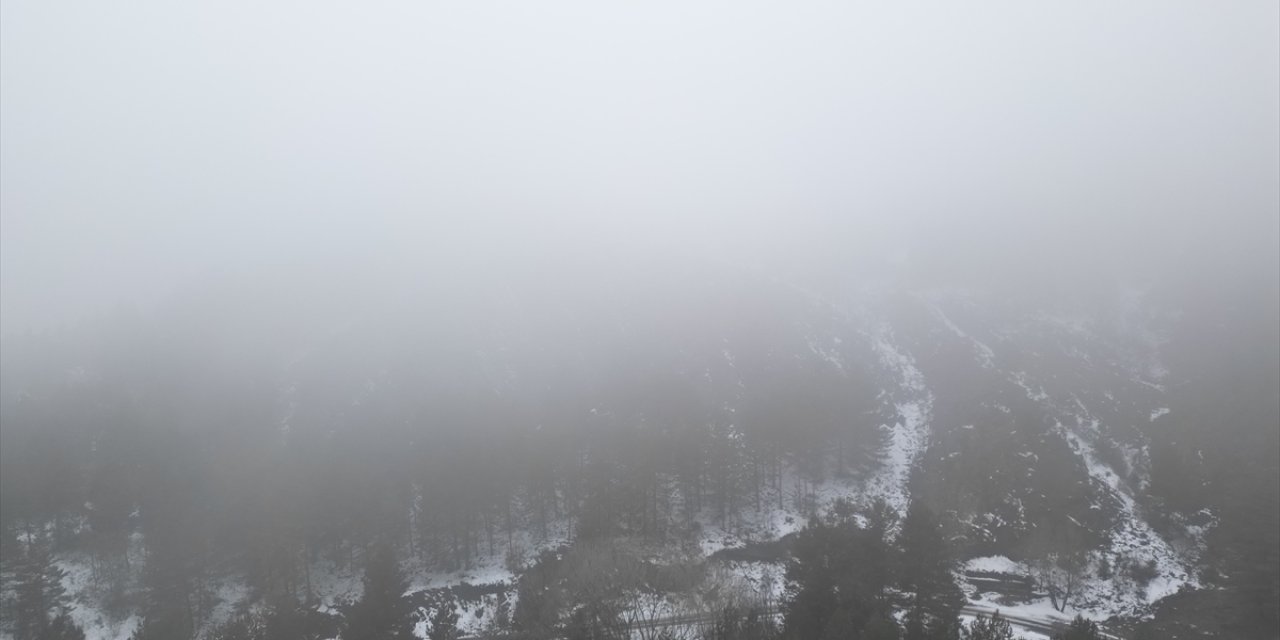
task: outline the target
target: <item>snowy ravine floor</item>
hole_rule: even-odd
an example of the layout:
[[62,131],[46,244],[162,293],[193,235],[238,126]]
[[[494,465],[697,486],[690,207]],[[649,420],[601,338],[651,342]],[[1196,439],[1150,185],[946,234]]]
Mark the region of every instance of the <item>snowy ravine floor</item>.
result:
[[[1119,511],[1112,530],[1108,532],[1109,546],[1090,554],[1090,572],[1081,591],[1068,611],[1099,619],[1117,615],[1147,615],[1150,611],[1150,605],[1182,588],[1200,586],[1189,558],[1183,557],[1147,523],[1128,483],[1098,456],[1094,445],[1105,431],[1101,422],[1074,393],[1060,403],[1027,372],[1014,370],[1005,374],[1006,380],[1021,389],[1029,399],[1055,420],[1055,430],[1081,459],[1091,480],[1113,498]],[[1143,349],[1123,359],[1131,381],[1157,392],[1156,402],[1166,391],[1160,379],[1167,371],[1159,359],[1159,347],[1164,341],[1157,333],[1138,321],[1132,321],[1125,328],[1138,336]],[[953,335],[970,346],[977,364],[984,369],[993,369],[994,353],[990,347],[955,324],[943,311],[936,296],[926,297],[926,303],[935,319]],[[1080,319],[1042,318],[1058,329],[1072,334],[1090,336],[1087,323]],[[1145,584],[1138,584],[1119,568],[1132,564],[1153,565],[1155,577]],[[1045,601],[1028,604],[1027,614],[1043,613],[1048,620],[1059,616]],[[1169,412],[1168,408],[1155,404],[1150,407],[1150,420],[1154,421]],[[1104,563],[1115,570],[1107,581],[1097,578],[1097,571]],[[1087,355],[1076,351],[1069,355],[1086,367],[1095,367]],[[1026,574],[1024,568],[1010,573]],[[972,594],[981,601],[981,594]]]
[[[884,386],[878,399],[886,413],[895,415],[894,422],[879,426],[888,434],[887,444],[881,456],[880,467],[862,483],[851,479],[829,478],[812,489],[815,505],[823,512],[838,500],[848,500],[856,504],[866,505],[881,498],[902,518],[910,505],[909,480],[929,442],[934,398],[913,358],[896,340],[891,329],[882,325],[872,333],[862,333],[876,359],[876,369]],[[728,531],[711,523],[711,519],[704,517],[700,545],[705,555],[756,541],[780,538],[803,529],[809,514],[788,500],[782,506],[770,506],[758,512],[747,510],[742,519],[750,523],[750,535]],[[824,352],[824,357],[842,371],[850,367],[836,353]],[[799,483],[797,469],[787,469],[783,486],[794,486]]]
[[1174,593],[1184,586],[1199,587],[1197,579],[1170,545],[1154,531],[1143,518],[1128,487],[1110,467],[1099,461],[1093,447],[1081,432],[1098,433],[1099,421],[1085,416],[1077,416],[1077,424],[1072,428],[1057,422],[1057,428],[1084,462],[1091,478],[1106,487],[1119,504],[1120,512],[1115,526],[1110,533],[1110,547],[1097,555],[1105,557],[1111,567],[1119,567],[1123,561],[1155,562],[1156,578],[1139,589],[1126,589],[1126,581],[1114,579],[1107,581],[1091,580],[1089,591],[1080,598],[1085,606],[1113,606],[1122,602],[1131,610],[1118,612],[1137,614],[1145,611],[1145,606]]
[[928,443],[933,403],[933,396],[925,383],[924,377],[909,354],[893,342],[891,332],[887,327],[881,329],[873,339],[873,345],[881,366],[895,383],[893,391],[883,392],[882,400],[891,403],[897,414],[897,421],[891,425],[882,425],[891,433],[882,466],[867,482],[860,492],[863,500],[882,498],[901,516],[905,515],[910,502],[909,483],[912,471]]
[[[1186,560],[1146,522],[1129,486],[1116,471],[1099,459],[1093,444],[1103,433],[1101,423],[1078,398],[1072,398],[1072,407],[1068,410],[1054,403],[1044,390],[1029,384],[1023,375],[1009,379],[1025,390],[1029,398],[1042,406],[1049,415],[1056,416],[1055,430],[1082,460],[1090,478],[1114,499],[1119,511],[1112,529],[1108,533],[1109,547],[1090,553],[1090,574],[1069,610],[1097,619],[1118,615],[1144,616],[1150,613],[1150,605],[1184,587],[1199,587],[1198,579]],[[1121,567],[1134,564],[1153,565],[1155,577],[1145,584],[1136,583],[1121,571]],[[1097,569],[1104,563],[1115,570],[1109,580],[1097,578]]]

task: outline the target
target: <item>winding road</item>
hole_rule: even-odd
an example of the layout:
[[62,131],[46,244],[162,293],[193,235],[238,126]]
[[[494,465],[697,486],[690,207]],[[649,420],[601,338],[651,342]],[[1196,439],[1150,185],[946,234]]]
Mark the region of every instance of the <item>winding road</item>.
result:
[[[961,613],[967,615],[984,615],[989,616],[997,613],[1014,627],[1018,629],[1050,635],[1059,631],[1064,623],[1060,620],[1040,618],[1033,618],[1010,613],[997,607],[980,604],[969,603],[961,608]],[[1109,633],[1099,625],[1103,637],[1109,640],[1122,640],[1120,637]]]

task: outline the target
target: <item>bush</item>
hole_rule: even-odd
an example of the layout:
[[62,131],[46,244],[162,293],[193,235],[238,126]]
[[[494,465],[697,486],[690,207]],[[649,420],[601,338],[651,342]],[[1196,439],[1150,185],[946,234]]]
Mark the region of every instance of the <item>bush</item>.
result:
[[1082,616],[1077,616],[1064,632],[1053,635],[1053,640],[1103,640],[1103,637],[1097,624],[1091,620],[1084,619]]
[[1012,626],[997,613],[989,617],[980,616],[961,629],[960,640],[1014,640]]

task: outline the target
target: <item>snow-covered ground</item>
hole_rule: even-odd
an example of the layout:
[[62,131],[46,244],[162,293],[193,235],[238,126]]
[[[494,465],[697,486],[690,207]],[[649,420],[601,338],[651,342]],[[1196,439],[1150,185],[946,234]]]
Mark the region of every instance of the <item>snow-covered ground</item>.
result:
[[[1046,597],[1028,602],[1011,602],[996,592],[983,592],[981,582],[967,581],[962,573],[956,576],[967,598],[966,611],[960,618],[967,625],[980,613],[987,615],[997,612],[1013,624],[1018,635],[1028,640],[1047,639],[1051,636],[1038,630],[1027,628],[1027,622],[1049,625],[1057,624],[1066,625],[1078,615],[1097,621],[1102,621],[1110,617],[1108,613],[1071,607],[1062,612],[1055,609]],[[989,556],[970,559],[962,565],[963,572],[994,574],[1019,577],[1030,576],[1030,569],[1025,564],[1014,561],[1004,556]]]
[[[1015,626],[1014,637],[1023,640],[1050,640],[1051,636],[1042,633],[1021,628]],[[969,614],[961,614],[960,619],[962,624],[967,626],[975,620],[977,616]],[[997,609],[996,612],[1003,616],[1007,614],[1015,615],[1007,609]]]
[[[1068,620],[1078,612],[1098,620],[1117,614],[1144,615],[1154,602],[1185,587],[1198,585],[1191,563],[1148,525],[1129,483],[1135,481],[1104,463],[1097,452],[1097,443],[1106,426],[1078,397],[1060,404],[1060,388],[1030,368],[1002,372],[1004,380],[1057,420],[1055,430],[1081,459],[1093,483],[1112,497],[1119,510],[1106,548],[1092,553],[1094,569],[1104,561],[1112,568],[1128,563],[1152,563],[1156,576],[1144,585],[1116,575],[1104,581],[1092,574],[1065,613],[1056,612],[1045,600],[1010,607],[966,585],[974,604],[989,605],[1015,615],[1048,620]],[[864,505],[879,497],[902,516],[910,504],[909,482],[931,438],[935,396],[908,345],[886,324],[870,322],[872,330],[862,334],[882,385],[880,399],[884,415],[894,416],[880,426],[886,437],[880,466],[863,480],[831,477],[806,489],[821,510],[842,498]],[[788,535],[806,526],[808,512],[786,493],[803,483],[798,469],[788,467],[783,478],[784,500],[769,499],[760,511],[747,510],[732,526],[718,527],[704,516],[696,544],[705,557],[724,549]],[[72,615],[91,640],[127,639],[138,623],[137,616],[109,621],[95,605],[86,558],[66,557],[58,564],[68,571],[67,590],[76,596]],[[513,586],[516,577],[507,566],[504,543],[498,553],[477,558],[472,569],[446,573],[432,571],[409,560],[410,592],[461,584],[505,583]],[[326,609],[360,597],[361,572],[321,561],[311,567],[311,587]],[[977,368],[991,372],[997,364],[993,344],[1005,354],[1005,334],[995,331],[996,342],[984,342],[975,336],[993,333],[967,331],[945,313],[937,300],[924,300],[940,334],[969,344]],[[780,563],[722,563],[736,584],[776,602],[786,587]],[[564,516],[553,522],[547,536],[534,536],[529,528],[516,534],[526,561],[572,541],[572,521]],[[1143,351],[1129,369],[1135,383],[1156,391],[1155,401],[1163,399],[1163,368],[1155,356]],[[807,348],[841,373],[856,369],[841,339],[810,337]],[[215,623],[228,619],[248,595],[242,585],[226,580],[214,584],[218,602],[211,617]],[[490,599],[460,607],[460,627],[475,633],[492,623],[497,602]],[[970,560],[967,570],[1026,575],[1027,568],[1007,558],[997,556]],[[1077,336],[1092,336],[1095,328],[1091,318],[1051,318],[1049,324]],[[1158,403],[1143,407],[1138,420],[1156,421],[1171,411]],[[1159,346],[1159,336],[1146,331],[1142,344]],[[1093,356],[1076,350],[1072,356],[1093,367]],[[649,607],[677,609],[677,603],[653,601]],[[734,357],[727,348],[723,354],[728,366],[734,367]],[[1011,409],[999,403],[990,405],[1007,414]],[[418,636],[425,637],[425,622],[419,625]],[[287,438],[288,420],[282,421],[282,431]],[[1116,398],[1108,391],[1105,396],[1113,404]]]
[[1197,587],[1199,583],[1194,574],[1174,550],[1145,520],[1130,490],[1115,471],[1099,460],[1091,444],[1081,433],[1087,431],[1096,433],[1099,427],[1098,421],[1081,415],[1082,421],[1070,428],[1059,422],[1056,427],[1084,462],[1091,478],[1103,485],[1118,502],[1120,509],[1115,525],[1109,533],[1110,547],[1097,553],[1095,561],[1105,558],[1113,568],[1130,562],[1154,563],[1156,575],[1147,585],[1134,585],[1116,575],[1108,580],[1090,579],[1080,599],[1085,606],[1110,608],[1114,613],[1140,614],[1146,612],[1146,606],[1176,592],[1184,586]]
[[909,483],[912,471],[928,443],[932,416],[933,396],[914,360],[907,351],[894,342],[891,331],[885,326],[872,342],[881,367],[895,384],[887,391],[886,398],[896,410],[897,419],[893,424],[882,426],[890,432],[889,443],[884,454],[882,467],[868,481],[861,491],[863,500],[882,498],[901,516],[905,514],[910,502]]
[[139,616],[131,615],[121,619],[114,619],[103,612],[97,603],[101,594],[93,582],[93,572],[88,554],[74,554],[63,557],[55,564],[66,573],[61,585],[72,598],[70,614],[73,621],[85,631],[86,640],[127,640],[134,632],[141,621]]

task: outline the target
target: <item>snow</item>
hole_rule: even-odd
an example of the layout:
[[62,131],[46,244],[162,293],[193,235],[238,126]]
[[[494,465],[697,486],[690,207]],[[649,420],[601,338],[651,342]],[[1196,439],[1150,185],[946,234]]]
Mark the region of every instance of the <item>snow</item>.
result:
[[974,572],[1001,573],[1023,575],[1027,574],[1027,568],[1023,564],[1013,561],[1006,557],[997,555],[970,559],[964,565],[965,570]]
[[916,461],[924,449],[927,441],[927,428],[930,406],[927,401],[908,401],[895,404],[900,420],[892,425],[881,425],[890,432],[889,443],[885,450],[882,470],[870,479],[864,491],[866,496],[882,498],[901,515],[905,513],[910,501],[908,482]]
[[230,620],[236,612],[249,605],[250,591],[248,585],[238,578],[224,576],[214,582],[214,591],[218,602],[210,614],[209,625],[221,624]]
[[340,567],[328,559],[323,559],[311,565],[311,584],[312,592],[323,606],[334,606],[345,601],[358,599],[363,592],[362,579],[362,572],[358,569],[351,567]]
[[139,616],[133,615],[118,623],[110,623],[103,625],[96,625],[78,617],[73,609],[72,617],[85,633],[85,640],[128,640],[134,633],[142,621]]
[[[1082,612],[1091,617],[1104,618],[1117,614],[1148,615],[1154,602],[1187,586],[1199,586],[1191,564],[1195,551],[1181,553],[1155,532],[1147,522],[1134,494],[1134,489],[1146,486],[1147,450],[1145,443],[1110,442],[1124,457],[1121,469],[1114,469],[1102,460],[1096,450],[1103,438],[1116,431],[1094,415],[1088,403],[1078,395],[1059,388],[1059,402],[1044,388],[1048,380],[1036,379],[1029,371],[1014,371],[1007,374],[1007,380],[1022,390],[1027,398],[1042,408],[1053,421],[1055,431],[1079,457],[1094,485],[1105,493],[1116,509],[1106,548],[1092,552],[1090,573],[1069,611]],[[1163,387],[1155,382],[1164,377],[1155,352],[1161,341],[1160,336],[1135,323],[1126,330],[1139,334],[1139,343],[1146,348],[1136,353],[1121,354],[1119,366],[1126,380],[1163,393]],[[1140,585],[1123,567],[1148,565],[1154,567],[1155,579]],[[1107,580],[1098,579],[1096,573],[1104,562],[1112,568],[1114,574]],[[1170,412],[1169,408],[1156,405],[1148,419],[1154,421]],[[1117,396],[1108,390],[1099,394],[1098,401],[1115,405]],[[1197,532],[1188,527],[1189,536],[1193,541]]]
[[889,401],[897,412],[898,419],[894,424],[880,426],[889,432],[889,443],[884,454],[882,468],[868,480],[862,492],[864,498],[882,498],[900,515],[905,515],[910,499],[908,484],[912,470],[925,449],[928,441],[932,416],[933,396],[913,358],[893,342],[888,329],[882,329],[872,344],[881,366],[895,380],[896,386],[888,392]]
[[937,303],[927,303],[928,308],[939,321],[958,337],[969,342],[976,353],[979,362],[984,368],[989,369],[994,368],[995,353],[989,346],[965,332],[948,317]]
[[[1146,524],[1128,482],[1143,483],[1142,477],[1131,480],[1102,462],[1095,450],[1103,426],[1078,396],[1066,411],[1056,404],[1045,387],[1053,380],[1032,377],[1033,369],[1008,373],[1008,380],[1057,419],[1055,430],[1084,462],[1088,475],[1114,499],[1119,509],[1108,547],[1090,557],[1095,567],[1105,558],[1114,569],[1122,561],[1155,562],[1156,578],[1141,586],[1120,575],[1104,582],[1091,575],[1065,615],[1054,610],[1046,599],[1015,606],[995,602],[995,594],[970,593],[976,604],[998,608],[1009,615],[1067,621],[1078,612],[1099,620],[1117,613],[1147,614],[1151,603],[1197,582],[1185,558]],[[880,466],[863,483],[849,478],[830,478],[810,488],[820,508],[843,497],[865,504],[880,497],[902,516],[910,503],[909,481],[930,440],[935,398],[910,351],[885,324],[864,335],[884,381],[880,402],[894,417],[879,426],[886,435]],[[745,510],[740,520],[725,527],[712,526],[705,516],[697,544],[704,556],[761,539],[782,537],[804,528],[807,518],[789,494],[801,480],[798,468],[784,470],[785,502],[768,499],[760,511]],[[59,564],[68,570],[67,591],[77,596],[72,615],[85,629],[88,640],[126,639],[139,622],[136,617],[108,622],[89,597],[88,561],[70,560]],[[410,592],[461,584],[514,583],[515,575],[506,568],[505,544],[497,554],[478,557],[472,569],[448,573],[431,571],[409,559]],[[312,587],[325,609],[360,596],[361,571],[323,560],[312,567]],[[776,603],[786,587],[781,563],[724,562],[724,570],[747,589]],[[526,559],[572,541],[572,519],[555,518],[546,537],[534,535],[532,527],[525,526],[515,535]],[[977,364],[986,369],[995,368],[995,351],[953,322],[938,304],[925,302],[936,320],[951,333],[970,344]],[[807,336],[807,349],[842,373],[856,362],[841,338]],[[474,635],[493,623],[494,602],[459,604],[459,627]],[[1027,567],[1001,554],[970,559],[962,565],[965,571],[1027,575]],[[233,581],[221,581],[214,586],[219,602],[212,617],[225,620],[247,597],[247,589]],[[1167,372],[1152,355],[1127,369],[1132,381],[1160,391]],[[1055,318],[1058,325],[1073,333],[1093,336],[1092,318]],[[292,388],[287,388],[280,426],[286,438],[295,408]],[[675,612],[681,604],[655,596],[637,597],[647,607]],[[370,377],[352,403],[357,405],[379,388],[376,380]],[[1192,539],[1200,540],[1211,523],[1187,527]],[[1069,354],[1091,366],[1097,359],[1069,346]],[[736,366],[734,355],[726,346],[720,353],[728,367]],[[1171,412],[1167,406],[1150,411],[1151,422]],[[1139,452],[1122,448],[1131,470]],[[1059,383],[1049,388],[1061,399],[1068,396]],[[1013,413],[1008,405],[997,403],[989,406],[1005,414]],[[1044,638],[1041,634],[1021,630],[1023,638]],[[426,620],[414,631],[425,638]],[[1117,398],[1109,391],[1102,393],[1114,405]],[[1147,339],[1155,345],[1160,337],[1148,332]],[[996,331],[993,335],[1002,341],[1006,334]]]
[[1036,402],[1043,403],[1049,401],[1050,397],[1044,390],[1043,387],[1037,386],[1034,390],[1028,381],[1028,375],[1024,372],[1019,371],[1013,373],[1010,377],[1011,380],[1025,391],[1028,398]]
[[[456,625],[462,636],[467,637],[482,636],[499,625],[498,614],[501,597],[495,593],[481,597],[478,601],[452,601],[447,604],[459,615]],[[414,637],[424,639],[429,638],[430,620],[438,608],[423,608],[418,611],[418,619],[413,630]],[[508,615],[514,610],[514,588],[507,593]],[[510,620],[502,620],[503,624]]]
[[66,555],[55,562],[56,566],[66,572],[62,584],[66,592],[72,599],[69,613],[71,618],[85,633],[86,640],[128,640],[142,620],[135,614],[120,620],[113,619],[102,611],[99,602],[98,588],[93,584],[91,558],[86,554],[77,553]]
[[[1110,533],[1110,548],[1104,552],[1113,566],[1124,560],[1155,563],[1157,575],[1143,590],[1142,601],[1148,605],[1176,592],[1183,586],[1198,586],[1198,581],[1171,546],[1157,534],[1143,518],[1129,489],[1112,469],[1097,459],[1093,447],[1075,432],[1058,423],[1058,430],[1083,459],[1090,476],[1104,484],[1119,503],[1120,509],[1116,524]],[[1092,586],[1096,594],[1092,599],[1130,608],[1129,613],[1140,613],[1142,608],[1134,605],[1130,593],[1122,589],[1125,581],[1117,576],[1108,581],[1097,580]],[[1090,420],[1086,425],[1095,432],[1098,428],[1097,420]]]
[[731,368],[736,367],[736,363],[734,358],[732,354],[729,349],[725,348],[722,351],[722,355],[724,359]]
[[726,563],[730,571],[741,577],[741,582],[751,593],[764,602],[781,602],[786,592],[785,563],[745,562]]
[[[1050,625],[1056,624],[1066,626],[1078,615],[1104,625],[1107,616],[1073,611],[1069,608],[1067,612],[1060,612],[1055,609],[1045,600],[1024,604],[1010,605],[997,603],[988,599],[989,594],[982,594],[973,598],[966,606],[967,612],[960,615],[961,619],[967,624],[976,617],[971,612],[981,612],[984,616],[997,612],[1014,626],[1015,638],[1020,637],[1027,640],[1042,639],[1047,640],[1052,637],[1035,630],[1027,629],[1018,620],[1027,620]],[[1103,631],[1103,638],[1119,640],[1115,637]]]
[[514,580],[514,574],[501,565],[501,560],[494,558],[483,559],[475,568],[461,570],[453,572],[415,572],[411,575],[409,592],[447,587],[467,583],[476,585],[502,583],[506,583]]
[[[1014,638],[1017,640],[1052,640],[1050,636],[1034,631],[1027,630],[1013,624],[1014,630]],[[977,616],[966,614],[959,615],[962,624],[966,627],[976,620]],[[1002,616],[1006,613],[1004,608],[999,610]]]
[[[1042,389],[1033,385],[1024,372],[1014,372],[1009,379],[1024,390],[1028,398],[1044,407],[1050,414],[1060,416],[1055,422],[1054,429],[1081,459],[1090,478],[1113,498],[1118,509],[1112,529],[1108,532],[1109,546],[1090,555],[1094,568],[1104,560],[1117,571],[1109,580],[1103,580],[1094,575],[1088,575],[1079,595],[1074,598],[1074,609],[1101,617],[1117,614],[1146,615],[1150,613],[1150,605],[1186,586],[1195,587],[1199,584],[1187,561],[1146,522],[1129,486],[1122,476],[1099,459],[1093,444],[1103,431],[1101,421],[1093,416],[1082,400],[1073,394],[1069,410],[1056,405]],[[1126,564],[1154,565],[1156,577],[1145,585],[1137,584],[1119,569]],[[1154,420],[1158,411],[1152,414]]]
[[[928,443],[932,415],[933,397],[912,357],[894,341],[890,331],[883,327],[874,335],[865,334],[876,357],[878,368],[887,382],[880,402],[897,416],[894,421],[880,426],[887,434],[887,445],[881,453],[881,465],[871,476],[862,482],[852,478],[829,477],[815,485],[804,485],[813,494],[813,504],[822,510],[842,499],[865,505],[878,498],[883,500],[900,515],[904,516],[910,501],[908,482]],[[787,497],[782,506],[778,505],[776,491],[764,503],[764,508],[757,512],[752,509],[745,509],[738,520],[728,528],[716,526],[710,517],[701,517],[702,527],[698,543],[703,553],[708,556],[726,548],[737,547],[754,540],[774,539],[802,530],[807,523],[808,507],[796,504],[790,496],[789,489],[803,483],[798,468],[784,469],[783,484]],[[811,340],[809,345],[820,355],[815,342]]]
[[824,347],[815,337],[809,336],[807,340],[810,351],[821,358],[841,373],[845,373],[845,365],[839,353],[836,349]]
[[498,608],[498,599],[496,595],[484,596],[479,603],[460,602],[455,609],[459,615],[458,628],[464,635],[475,636],[480,634],[497,621],[495,614]]

